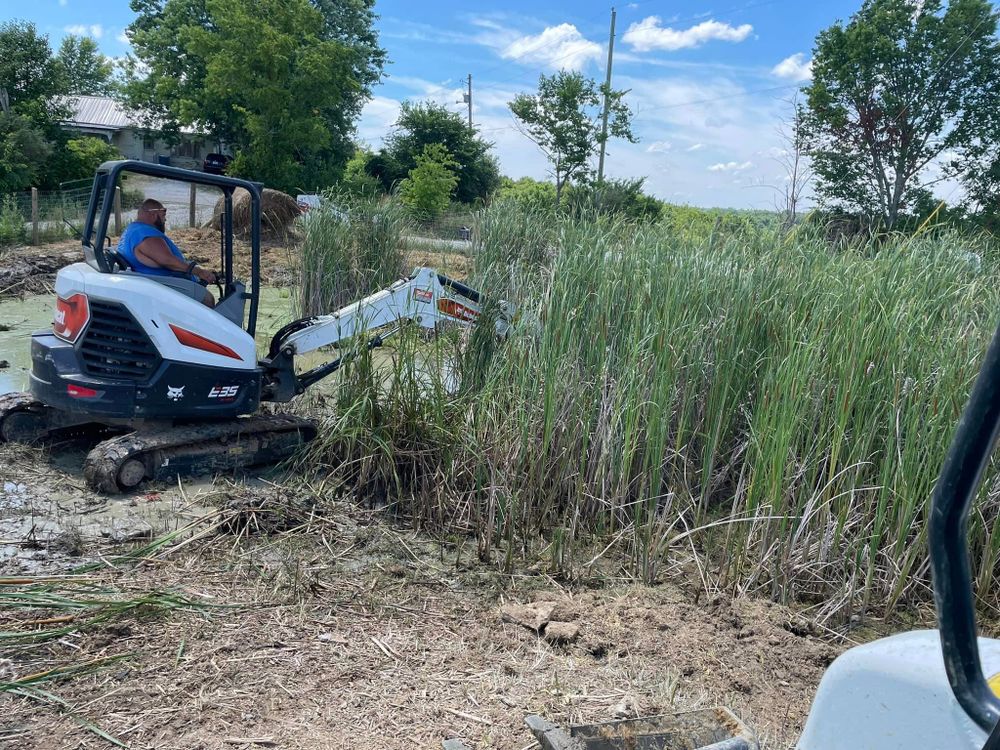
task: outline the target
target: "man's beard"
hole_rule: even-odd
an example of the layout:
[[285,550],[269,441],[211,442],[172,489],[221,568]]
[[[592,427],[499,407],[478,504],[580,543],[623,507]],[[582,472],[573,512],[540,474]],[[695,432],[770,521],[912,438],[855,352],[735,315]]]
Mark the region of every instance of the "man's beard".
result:
[[160,232],[165,233],[165,220],[162,216],[155,219],[154,225]]

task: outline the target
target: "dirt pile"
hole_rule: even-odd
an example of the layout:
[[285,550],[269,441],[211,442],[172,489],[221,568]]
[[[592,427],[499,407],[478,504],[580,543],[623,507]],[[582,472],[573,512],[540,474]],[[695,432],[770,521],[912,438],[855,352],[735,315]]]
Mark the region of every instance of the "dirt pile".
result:
[[[262,204],[261,229],[263,237],[271,239],[283,237],[287,235],[295,218],[300,215],[296,201],[290,196],[279,191],[265,188],[262,195]],[[233,194],[233,218],[234,232],[238,237],[248,238],[251,232],[252,206],[249,193],[245,189],[239,188]],[[224,199],[220,197],[217,201],[213,210],[213,217],[207,226],[221,232],[224,209]]]

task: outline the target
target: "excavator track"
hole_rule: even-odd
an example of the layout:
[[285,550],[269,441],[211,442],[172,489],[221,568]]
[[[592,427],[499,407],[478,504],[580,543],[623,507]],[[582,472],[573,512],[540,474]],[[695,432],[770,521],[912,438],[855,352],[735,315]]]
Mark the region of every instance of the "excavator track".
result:
[[259,415],[219,422],[188,425],[144,427],[133,432],[103,441],[93,448],[84,461],[84,476],[89,488],[99,492],[113,494],[133,489],[147,479],[162,479],[180,474],[211,472],[278,461],[291,455],[300,447],[315,437],[317,429],[312,422],[289,415]]
[[0,443],[7,442],[30,443],[43,438],[49,431],[49,409],[28,393],[15,392],[0,395]]

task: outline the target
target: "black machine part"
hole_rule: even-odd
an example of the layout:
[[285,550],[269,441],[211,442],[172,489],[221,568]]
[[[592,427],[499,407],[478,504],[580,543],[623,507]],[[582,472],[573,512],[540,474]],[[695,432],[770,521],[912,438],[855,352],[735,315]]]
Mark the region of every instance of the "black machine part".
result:
[[251,197],[251,266],[250,291],[241,293],[250,301],[246,330],[251,335],[255,334],[260,294],[260,252],[262,184],[252,181],[132,160],[107,161],[98,167],[91,194],[82,239],[86,261],[105,274],[113,272],[117,263],[114,250],[105,246],[113,208],[114,190],[119,184],[122,173],[136,174],[217,188],[223,192],[225,210],[221,236],[221,252],[223,297],[236,291],[233,256],[233,193],[238,188],[246,189]]
[[968,517],[985,468],[990,458],[1000,427],[1000,326],[993,338],[956,431],[933,495],[929,524],[929,546],[936,607],[945,666],[954,695],[969,717],[987,732],[992,731],[1000,719],[1000,701],[990,688],[983,674],[978,647],[975,608],[967,536]]

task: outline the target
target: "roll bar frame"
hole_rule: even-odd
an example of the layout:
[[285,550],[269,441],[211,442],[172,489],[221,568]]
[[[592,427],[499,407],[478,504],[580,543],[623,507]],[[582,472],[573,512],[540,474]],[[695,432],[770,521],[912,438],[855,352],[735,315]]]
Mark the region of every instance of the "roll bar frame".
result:
[[956,431],[933,494],[929,523],[929,546],[936,608],[945,667],[953,693],[969,717],[987,732],[992,731],[1000,719],[1000,700],[993,692],[983,674],[978,646],[975,607],[967,534],[969,513],[1000,430],[1000,325],[991,342]]
[[101,163],[95,175],[82,238],[85,257],[88,263],[103,273],[112,273],[114,269],[114,258],[104,247],[113,206],[114,188],[118,185],[121,174],[125,172],[220,188],[224,196],[224,218],[222,230],[222,265],[226,290],[232,290],[234,280],[232,195],[237,188],[245,188],[251,196],[251,279],[246,297],[250,302],[246,330],[251,336],[255,334],[260,295],[260,252],[262,184],[252,181],[135,160],[118,160]]

